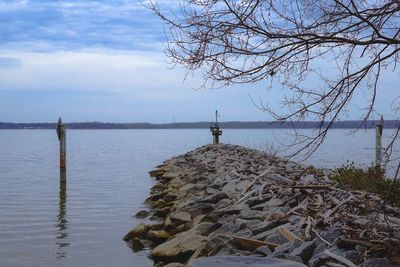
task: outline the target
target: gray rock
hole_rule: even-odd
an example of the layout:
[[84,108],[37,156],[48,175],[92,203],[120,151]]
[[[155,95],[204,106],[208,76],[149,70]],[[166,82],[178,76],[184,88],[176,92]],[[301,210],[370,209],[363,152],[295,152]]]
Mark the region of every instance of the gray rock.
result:
[[290,260],[296,262],[302,263],[302,259],[301,258],[297,256],[293,256],[285,253],[281,253],[273,255],[274,259],[275,258]]
[[247,220],[264,220],[265,218],[265,212],[255,211],[256,210],[244,209],[246,210],[242,210],[238,216],[240,218]]
[[296,262],[285,260],[270,258],[259,257],[249,256],[217,256],[213,257],[206,257],[197,259],[191,262],[187,267],[220,267],[224,266],[235,267],[241,267],[245,266],[250,267],[304,267],[305,265]]
[[290,208],[285,206],[281,206],[283,207],[273,207],[272,211],[275,212],[277,212],[285,214],[285,215],[289,212]]
[[262,225],[264,223],[259,220],[244,220],[246,219],[237,218],[235,222],[235,223],[239,225],[240,229],[248,228],[253,229],[258,227]]
[[238,179],[235,179],[231,180],[222,187],[221,191],[225,193],[229,196],[235,196],[233,195],[237,194],[236,185],[238,181]]
[[284,201],[280,199],[276,198],[272,198],[274,199],[269,200],[266,204],[271,207],[275,207],[282,206],[284,203]]
[[289,241],[291,242],[288,242],[279,246],[280,247],[275,248],[274,252],[273,253],[274,256],[282,254],[288,254],[291,248],[293,247],[294,241]]
[[217,178],[212,182],[213,184],[216,188],[220,188],[222,187],[224,183],[222,179],[221,178]]
[[296,225],[300,222],[301,218],[302,217],[295,215],[293,215],[289,217],[288,220],[291,224]]
[[170,213],[171,209],[170,207],[166,207],[162,208],[159,208],[155,209],[154,215],[152,217],[160,218],[164,218]]
[[242,192],[250,185],[251,181],[249,180],[243,180],[239,181],[236,185],[236,191]]
[[298,199],[293,198],[295,199],[290,199],[287,204],[290,208],[292,208],[298,205],[299,204],[297,200]]
[[218,253],[222,248],[227,247],[227,241],[226,241],[222,238],[218,236],[213,236],[205,243],[203,247],[202,247],[197,251],[194,254],[190,260],[192,260],[195,258],[212,256]]
[[239,236],[244,237],[250,238],[253,234],[251,230],[247,229],[242,229],[244,230],[241,230],[235,233],[235,235]]
[[299,165],[297,163],[289,161],[289,162],[286,163],[285,167],[287,172],[292,172],[298,169],[299,167]]
[[213,195],[219,193],[219,190],[216,189],[211,187],[207,187],[206,189],[206,193],[209,195]]
[[162,262],[159,262],[153,265],[155,266],[152,267],[163,267],[166,265]]
[[236,249],[232,249],[232,256],[253,256],[252,252],[245,250]]
[[175,263],[171,263],[163,266],[164,267],[184,267],[186,266],[180,263],[174,262]]
[[270,193],[267,194],[264,194],[261,199],[258,196],[256,197],[249,198],[245,203],[250,207],[252,207],[256,205],[263,204],[264,204],[274,196]]
[[227,194],[223,192],[219,192],[219,193],[212,195],[208,197],[201,201],[201,202],[216,203],[223,199],[229,198]]
[[362,255],[365,255],[367,248],[366,248],[362,246],[358,245],[354,247],[356,248],[355,249],[360,256],[360,260],[362,257]]
[[197,190],[197,185],[196,185],[192,183],[186,183],[188,184],[184,184],[180,189],[179,187],[179,191],[186,192],[190,192],[199,190],[198,188]]
[[218,221],[222,223],[234,223],[236,221],[237,217],[237,215],[232,215],[227,214],[223,215],[222,217],[220,217]]
[[265,238],[265,241],[268,242],[279,244],[283,244],[288,243],[288,239],[287,241],[283,236],[278,233],[277,233],[270,235]]
[[299,240],[296,240],[293,242],[297,244],[300,243],[299,246],[291,246],[296,248],[291,250],[290,255],[292,256],[296,256],[300,257],[303,263],[307,263],[313,254],[314,250],[316,249],[316,245],[315,242],[311,241],[307,241],[303,242]]
[[232,248],[229,246],[226,245],[222,247],[214,256],[225,256],[232,255]]
[[272,254],[272,253],[271,249],[267,246],[261,246],[259,247],[252,253],[261,255],[266,256],[271,256]]
[[310,183],[315,180],[315,178],[313,174],[308,174],[303,176],[299,179],[302,181],[306,183]]
[[151,227],[143,223],[139,223],[139,224],[127,233],[123,239],[125,241],[131,240],[132,239],[136,237],[141,238],[143,238],[151,228]]
[[136,252],[141,250],[145,247],[143,243],[139,238],[136,237],[134,238],[130,241],[131,246],[133,250],[134,251]]
[[174,211],[176,212],[172,212],[169,216],[172,222],[177,221],[185,223],[186,222],[191,222],[192,220],[191,214],[189,212],[179,211]]
[[220,228],[213,232],[214,235],[223,234],[232,234],[238,232],[240,228],[240,226],[234,223],[224,223]]
[[351,222],[353,223],[359,227],[365,227],[369,225],[370,225],[371,221],[365,218],[359,218]]
[[270,209],[269,205],[268,207],[266,203],[260,203],[262,204],[258,204],[251,207],[252,210],[263,211],[269,211]]
[[165,241],[172,236],[167,232],[164,230],[159,230],[157,231],[149,231],[147,235],[147,238],[153,242],[157,244],[159,244]]
[[344,257],[349,260],[355,264],[359,264],[360,260],[360,254],[355,250],[348,250],[343,253],[343,257]]
[[400,229],[399,228],[397,229],[393,229],[393,237],[397,239],[400,239]]
[[323,265],[326,261],[330,259],[330,256],[327,255],[323,252],[313,255],[312,257],[308,262],[308,266],[311,267],[317,267]]
[[322,237],[331,243],[333,243],[336,239],[340,237],[342,233],[340,229],[338,228],[330,228],[330,229],[322,233]]
[[326,248],[326,244],[322,242],[318,244],[319,238],[315,238],[317,239],[312,240],[315,241],[316,247],[311,257],[312,258],[317,254],[322,253]]
[[147,218],[150,214],[150,212],[146,210],[142,210],[138,212],[137,212],[135,216],[137,218],[142,219]]
[[[255,238],[256,239],[262,239],[269,235],[269,234],[273,234],[268,232],[267,232],[281,225],[285,225],[286,227],[285,221],[273,221],[271,222],[262,222],[260,225],[253,229],[251,229],[254,235],[256,235]],[[286,228],[288,228],[287,226]]]
[[217,222],[218,223],[205,222],[203,222],[199,224],[194,228],[200,233],[200,235],[204,236],[208,236],[208,235],[216,230],[221,227],[221,224]]
[[213,210],[214,210],[214,208],[213,204],[207,203],[200,203],[196,202],[198,203],[191,203],[181,208],[182,211],[185,211],[190,213],[193,218],[199,215],[206,214]]
[[200,236],[198,232],[192,229],[188,231],[178,234],[171,239],[164,243],[154,248],[151,252],[151,256],[156,262],[160,261],[167,262],[175,262],[177,261],[182,262],[186,262],[197,249],[203,245],[206,241],[205,237]]
[[215,208],[217,209],[225,207],[231,204],[232,201],[230,199],[226,198],[227,199],[223,199],[216,203]]
[[229,215],[238,214],[243,210],[249,209],[248,208],[248,206],[244,204],[236,204],[238,205],[233,205],[228,207],[219,209],[214,211],[215,214],[220,217],[227,214]]
[[391,266],[389,261],[387,259],[379,258],[372,258],[363,262],[359,267],[389,267]]

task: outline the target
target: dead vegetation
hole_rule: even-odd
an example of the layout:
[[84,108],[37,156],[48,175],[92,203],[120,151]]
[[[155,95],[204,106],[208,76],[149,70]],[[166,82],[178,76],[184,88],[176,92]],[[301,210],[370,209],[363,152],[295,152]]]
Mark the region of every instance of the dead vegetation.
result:
[[221,144],[213,146],[205,146],[165,162],[151,173],[158,180],[147,202],[152,207],[153,219],[160,220],[157,224],[138,227],[132,230],[124,239],[130,242],[153,242],[151,255],[156,262],[176,262],[187,263],[199,257],[218,255],[255,255],[287,259],[300,262],[311,266],[355,266],[362,263],[378,263],[388,267],[390,262],[400,264],[400,208],[389,205],[377,194],[360,190],[344,189],[342,185],[330,179],[325,171],[317,171],[288,160],[271,157],[262,152],[237,146]]

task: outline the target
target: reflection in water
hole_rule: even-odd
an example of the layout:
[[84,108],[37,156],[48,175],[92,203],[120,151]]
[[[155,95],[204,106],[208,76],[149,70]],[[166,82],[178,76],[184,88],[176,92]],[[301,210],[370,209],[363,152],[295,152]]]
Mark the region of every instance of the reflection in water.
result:
[[68,221],[66,217],[66,201],[67,197],[66,192],[66,183],[60,183],[59,198],[59,213],[57,217],[57,222],[56,227],[57,225],[58,231],[57,242],[56,242],[58,250],[56,254],[56,258],[59,259],[65,258],[67,254],[66,250],[69,245],[68,238],[69,235],[68,230]]

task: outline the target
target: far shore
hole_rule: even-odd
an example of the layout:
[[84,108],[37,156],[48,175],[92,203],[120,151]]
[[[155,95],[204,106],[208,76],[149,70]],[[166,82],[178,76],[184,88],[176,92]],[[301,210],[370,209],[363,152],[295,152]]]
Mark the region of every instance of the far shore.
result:
[[[182,122],[157,124],[151,123],[119,123],[97,122],[74,122],[70,123],[66,123],[68,129],[209,129],[211,122]],[[290,129],[294,128],[299,129],[315,129],[321,127],[321,122],[317,121],[300,121],[292,122],[270,121],[229,121],[225,122],[219,122],[220,127],[223,129]],[[371,120],[366,122],[353,120],[335,122],[332,126],[332,129],[372,129],[380,122],[376,120]],[[0,129],[55,129],[57,123],[18,123],[0,122]],[[398,121],[394,120],[386,120],[384,123],[384,129],[395,129],[399,127]],[[328,123],[322,124],[322,128],[328,127]]]

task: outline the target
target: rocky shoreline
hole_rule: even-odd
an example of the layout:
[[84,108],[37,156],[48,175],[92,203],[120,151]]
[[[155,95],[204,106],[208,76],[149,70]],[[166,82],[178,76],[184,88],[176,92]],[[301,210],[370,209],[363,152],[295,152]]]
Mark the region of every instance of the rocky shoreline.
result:
[[[146,202],[151,207],[150,211],[140,211],[137,216],[143,218],[149,216],[155,220],[154,224],[141,223],[131,230],[124,238],[134,250],[149,249],[156,266],[176,267],[181,266],[221,266],[220,261],[233,262],[232,266],[393,266],[400,263],[400,209],[386,205],[378,196],[366,192],[345,190],[329,179],[329,172],[318,170],[255,150],[233,145],[221,144],[203,146],[185,154],[168,160],[149,173],[158,180]],[[240,264],[244,259],[247,264]]]

